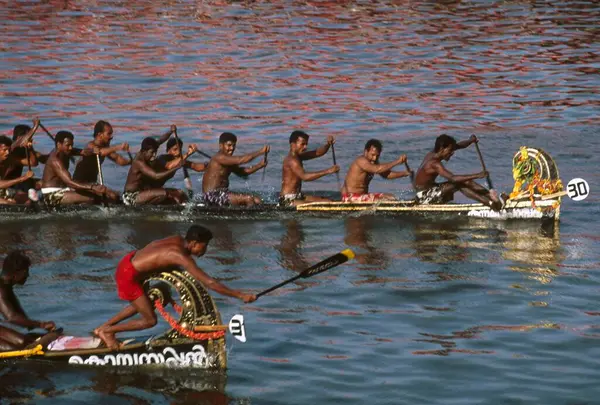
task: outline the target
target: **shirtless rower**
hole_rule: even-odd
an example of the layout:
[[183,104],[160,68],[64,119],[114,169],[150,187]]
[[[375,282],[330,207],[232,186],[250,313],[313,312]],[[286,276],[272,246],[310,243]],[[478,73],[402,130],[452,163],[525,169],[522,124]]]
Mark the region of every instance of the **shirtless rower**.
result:
[[210,160],[203,178],[202,186],[204,202],[208,205],[219,206],[251,206],[259,204],[263,201],[258,197],[246,194],[235,193],[229,192],[229,176],[233,173],[241,177],[245,177],[256,172],[267,165],[266,159],[253,166],[249,167],[243,167],[239,166],[249,162],[270,151],[270,147],[266,145],[258,151],[237,157],[233,156],[237,142],[237,138],[233,133],[225,132],[220,135],[219,142],[219,151]]
[[[6,180],[12,180],[22,176],[25,167],[36,167],[41,163],[45,164],[48,156],[41,153],[33,149],[32,142],[32,137],[36,132],[39,125],[39,119],[35,119],[33,129],[31,126],[22,124],[16,125],[13,130],[13,136],[12,138],[14,147],[11,153],[2,178]],[[35,200],[37,199],[37,192],[35,190],[40,188],[41,183],[39,179],[31,178],[12,187],[18,191],[16,201],[20,203],[28,197]],[[15,146],[23,143],[25,143],[25,146]]]
[[129,151],[129,146],[126,142],[111,147],[110,144],[113,137],[113,128],[108,122],[100,120],[95,124],[93,136],[94,140],[87,144],[86,148],[94,152],[92,155],[83,157],[77,164],[73,175],[73,179],[78,182],[89,183],[98,183],[98,156],[100,161],[101,166],[107,157],[121,167],[131,164],[131,160],[119,155],[116,151]]
[[[120,332],[148,329],[156,325],[157,319],[152,303],[142,287],[144,279],[156,273],[184,269],[204,286],[220,294],[241,299],[247,304],[256,300],[256,296],[231,289],[211,277],[198,267],[193,256],[199,257],[203,256],[212,237],[210,230],[194,224],[188,230],[185,238],[177,235],[151,242],[142,249],[127,254],[119,263],[115,274],[118,295],[122,300],[129,301],[129,305],[108,321],[94,330],[95,334],[103,340],[107,347],[114,349],[120,347],[114,335]],[[138,313],[141,315],[142,319],[132,320],[123,324],[118,324]]]
[[[415,177],[416,201],[420,204],[442,204],[453,200],[455,192],[459,191],[469,198],[479,201],[497,211],[503,207],[497,196],[493,195],[485,188],[472,180],[485,178],[488,174],[485,170],[475,174],[465,175],[455,175],[446,169],[442,164],[443,160],[449,161],[456,150],[463,149],[479,141],[473,134],[468,140],[457,142],[453,137],[443,134],[437,137],[434,150],[426,155]],[[448,182],[438,183],[434,182],[439,175],[445,178]]]
[[42,192],[45,203],[50,207],[78,204],[99,204],[102,199],[111,203],[115,203],[119,201],[119,194],[102,185],[76,182],[71,177],[69,170],[69,158],[72,154],[74,149],[73,146],[74,137],[72,133],[67,131],[59,131],[55,137],[55,149],[50,153],[44,169],[42,181]]
[[11,147],[13,143],[7,136],[0,136],[0,204],[11,204],[24,203],[27,199],[27,194],[13,188],[19,184],[27,181],[33,177],[34,173],[30,170],[24,175],[11,179],[5,179],[4,174],[12,167],[11,156]]
[[381,142],[375,139],[370,139],[365,145],[363,155],[357,157],[351,165],[342,187],[342,202],[362,202],[392,201],[397,199],[393,194],[379,193],[368,193],[369,185],[375,174],[379,174],[382,177],[389,180],[409,176],[410,171],[392,171],[392,168],[407,161],[406,155],[401,155],[395,160],[388,163],[380,164],[379,160],[382,150],[382,146]]
[[151,137],[147,137],[142,142],[140,151],[134,159],[128,174],[122,198],[125,205],[132,206],[150,204],[181,204],[187,201],[187,195],[181,190],[155,186],[157,182],[172,177],[175,172],[184,165],[187,158],[196,151],[196,145],[190,145],[188,149],[188,153],[181,159],[169,170],[158,172],[152,168],[159,146],[159,142],[155,139]]
[[[181,150],[183,146],[183,142],[181,140],[174,138],[170,138],[167,143],[166,147],[167,153],[159,156],[154,162],[153,167],[156,171],[160,172],[174,168],[179,163],[182,158]],[[204,172],[209,163],[203,163],[186,161],[183,167],[199,172]],[[173,171],[170,175],[153,183],[154,187],[163,187],[165,183],[175,175]]]
[[282,186],[279,200],[279,204],[285,206],[295,206],[299,204],[313,202],[326,202],[331,200],[326,198],[302,194],[302,181],[310,182],[327,175],[339,172],[339,166],[335,165],[327,169],[316,172],[304,172],[303,161],[317,158],[326,154],[335,141],[334,136],[328,136],[326,144],[312,151],[306,151],[309,139],[309,135],[302,131],[293,131],[289,138],[290,147],[289,152],[283,162],[282,181]]
[[[54,322],[50,321],[38,321],[28,318],[13,290],[13,286],[18,285],[24,285],[29,275],[30,259],[20,251],[13,251],[8,254],[3,263],[2,272],[0,275],[0,311],[5,319],[10,323],[29,330],[39,328],[51,331],[56,328]],[[25,335],[6,327],[0,326],[0,351],[22,350],[40,335],[31,334]]]

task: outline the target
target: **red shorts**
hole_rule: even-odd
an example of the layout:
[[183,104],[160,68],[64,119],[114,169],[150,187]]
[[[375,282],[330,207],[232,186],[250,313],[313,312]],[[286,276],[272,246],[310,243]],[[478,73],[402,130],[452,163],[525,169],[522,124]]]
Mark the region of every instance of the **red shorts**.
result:
[[357,193],[343,193],[342,196],[342,202],[360,203],[364,203],[373,202],[384,199],[385,196],[384,193],[369,193],[365,194]]
[[134,251],[125,256],[119,263],[115,274],[118,296],[122,299],[128,301],[133,301],[140,297],[145,293],[140,282],[136,278],[138,274],[137,270],[134,267],[131,262],[132,257],[137,253]]

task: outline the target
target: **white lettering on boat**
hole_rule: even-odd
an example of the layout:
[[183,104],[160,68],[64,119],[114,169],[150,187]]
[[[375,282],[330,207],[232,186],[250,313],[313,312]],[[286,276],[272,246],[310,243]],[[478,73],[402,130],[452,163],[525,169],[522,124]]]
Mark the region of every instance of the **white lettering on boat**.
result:
[[206,368],[211,367],[213,363],[202,345],[194,345],[192,351],[178,353],[173,347],[165,347],[161,353],[157,352],[153,352],[138,354],[118,353],[120,354],[108,354],[103,356],[93,355],[88,357],[84,356],[71,356],[68,361],[69,364],[76,364],[106,366],[133,366],[155,364],[165,364],[172,367],[183,367]]

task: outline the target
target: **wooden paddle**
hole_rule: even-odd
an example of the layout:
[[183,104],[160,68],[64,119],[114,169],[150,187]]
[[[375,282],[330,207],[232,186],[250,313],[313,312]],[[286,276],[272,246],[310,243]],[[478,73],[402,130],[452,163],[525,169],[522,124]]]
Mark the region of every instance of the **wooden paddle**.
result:
[[263,291],[256,295],[257,299],[262,296],[300,278],[308,278],[342,264],[354,258],[355,256],[354,252],[350,249],[346,249],[310,267],[299,274],[291,278],[268,289]]
[[[188,196],[190,200],[192,200],[194,194],[192,184],[187,167],[185,167],[185,161],[182,167],[184,175],[184,180],[185,186],[188,192]],[[180,146],[179,155],[180,158],[184,158],[182,153],[181,148],[183,145],[179,138],[177,134],[177,130],[175,127],[174,134],[175,138],[177,142]]]
[[[100,155],[96,154],[97,167],[98,171],[98,178],[100,185],[104,186],[103,174],[102,171],[100,159]],[[103,195],[102,199],[104,207],[108,208],[108,202],[105,196]]]
[[[488,171],[488,173],[486,177],[486,182],[490,193],[493,192],[497,195],[503,206],[505,203],[499,193],[495,190],[494,190],[490,176]],[[475,142],[475,145],[477,153],[483,169],[483,171],[487,171],[478,143],[479,142]]]
[[[334,144],[331,144],[332,155],[333,161],[334,166],[337,166],[336,156],[335,153],[335,149]],[[340,171],[336,172],[336,176],[337,180],[338,190],[341,189],[340,178],[339,172]]]
[[407,162],[403,163],[405,164],[406,169],[410,174],[410,178],[413,190],[414,191],[416,190],[415,185],[415,176],[414,172],[412,172]]
[[[264,183],[266,171],[266,164],[263,168],[262,178],[262,182]],[[268,153],[269,152],[265,152],[264,157],[265,164],[267,163]]]

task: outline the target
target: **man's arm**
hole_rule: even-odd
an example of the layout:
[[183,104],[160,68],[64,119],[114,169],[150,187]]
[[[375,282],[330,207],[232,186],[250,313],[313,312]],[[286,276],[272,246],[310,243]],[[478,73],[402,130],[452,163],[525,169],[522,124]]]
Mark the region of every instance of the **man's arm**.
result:
[[224,166],[237,166],[245,164],[266,153],[271,149],[267,146],[266,146],[255,152],[240,156],[235,157],[233,156],[229,156],[219,153],[213,157],[218,163]]
[[8,322],[28,329],[43,328],[43,322],[29,319],[22,308],[18,300],[12,291],[6,291],[6,287],[4,287],[2,293],[0,296],[0,311]]
[[240,291],[231,289],[211,277],[198,267],[196,263],[191,256],[187,255],[182,252],[178,252],[175,258],[176,262],[196,279],[206,287],[220,294],[240,299],[246,302],[252,302],[257,298],[253,295],[249,294],[245,294]]
[[173,168],[165,171],[158,172],[154,170],[148,165],[143,162],[139,161],[134,164],[138,164],[139,170],[144,176],[153,180],[161,180],[169,176],[173,173],[177,171],[182,166],[181,161]]
[[326,144],[316,149],[317,150],[309,151],[305,152],[299,155],[299,158],[304,161],[305,160],[310,160],[315,158],[320,157],[326,154],[330,148],[330,146],[334,144],[336,140],[332,137],[334,136],[329,136],[327,141]]
[[161,145],[167,141],[170,137],[176,130],[177,129],[175,125],[171,125],[170,130],[162,135],[158,137],[157,142]]
[[242,167],[238,166],[232,170],[235,174],[241,177],[245,177],[249,175],[254,173],[264,167],[267,166],[267,161],[266,163],[264,159],[262,161],[255,165],[250,167]]
[[391,170],[386,172],[380,173],[380,176],[389,180],[405,177],[409,176],[411,172],[405,171],[391,171]]
[[185,167],[189,168],[197,172],[204,172],[208,166],[208,162],[203,163],[195,162],[188,162],[190,161],[186,162]]
[[463,141],[457,142],[457,149],[462,149],[466,148],[472,144],[478,142],[478,140],[476,136],[474,135],[470,135],[472,136],[468,139]]
[[335,173],[339,171],[339,166],[333,166],[327,169],[316,172],[305,172],[302,166],[298,161],[292,160],[289,165],[289,169],[290,168],[293,174],[302,180],[308,182],[313,181],[326,175]]
[[43,154],[37,151],[34,151],[37,161],[45,165],[46,164],[49,157],[49,154]]
[[23,182],[30,178],[32,178],[34,174],[32,171],[28,171],[26,174],[15,179],[9,180],[0,180],[0,189],[4,189],[12,187],[12,186]]
[[384,173],[390,171],[394,167],[405,162],[406,160],[406,155],[401,155],[397,160],[384,164],[373,164],[369,162],[366,158],[360,158],[357,162],[358,166],[363,170],[368,173],[373,174],[379,174]]
[[[37,167],[39,163],[35,152],[29,145],[29,151],[25,153],[25,157],[21,159],[17,159],[18,163],[22,166],[24,166]],[[26,158],[29,157],[29,160]]]
[[16,141],[12,143],[11,147],[11,151],[19,147],[24,147],[31,142],[33,136],[39,127],[41,121],[37,118],[33,120],[34,126],[28,133],[23,136],[19,137]]
[[487,172],[483,171],[479,173],[470,175],[455,175],[446,169],[440,162],[436,162],[431,166],[437,173],[439,175],[454,183],[463,183],[468,181],[483,178],[487,176]]
[[54,171],[57,176],[66,186],[76,190],[89,191],[96,193],[100,192],[100,188],[104,186],[98,186],[96,191],[93,184],[85,184],[74,181],[71,177],[68,171],[61,165],[56,158],[51,164]]

